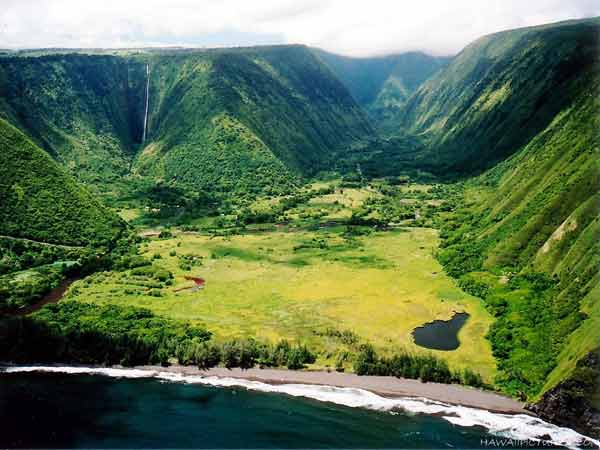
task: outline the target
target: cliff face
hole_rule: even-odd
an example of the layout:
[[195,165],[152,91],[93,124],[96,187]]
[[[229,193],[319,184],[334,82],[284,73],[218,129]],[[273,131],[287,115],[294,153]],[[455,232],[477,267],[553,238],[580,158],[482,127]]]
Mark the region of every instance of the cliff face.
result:
[[37,57],[14,57],[0,58],[0,117],[19,129],[39,147],[47,152],[74,177],[90,186],[103,186],[108,189],[126,175],[136,147],[141,139],[144,99],[145,67],[142,63],[131,58],[99,55],[48,55]]
[[186,54],[167,54],[149,58],[150,70],[148,140],[133,165],[136,173],[155,179],[160,179],[191,189],[203,191],[276,193],[286,191],[297,176],[311,175],[325,168],[334,150],[345,150],[356,142],[373,136],[373,131],[366,117],[349,93],[326,66],[303,46],[276,46],[267,48],[224,49]]
[[253,48],[150,52],[144,54],[106,55],[50,54],[37,57],[0,57],[0,118],[16,127],[80,181],[110,196],[132,171],[155,181],[166,181],[199,191],[209,190],[278,193],[288,191],[298,176],[311,175],[326,168],[334,150],[345,150],[360,140],[374,138],[374,132],[364,112],[329,68],[306,47],[294,45]]
[[[26,239],[44,243],[71,246],[99,246],[116,241],[127,226],[117,215],[102,205],[86,188],[81,185],[47,154],[17,129],[0,118],[0,235],[9,236],[15,240]],[[5,263],[10,262],[11,246],[0,243],[0,262]],[[28,264],[36,260],[49,249],[35,248]]]
[[434,167],[467,171],[492,166],[482,175],[467,182],[464,204],[451,215],[441,234],[443,240],[438,255],[447,272],[456,278],[463,289],[480,297],[496,319],[487,335],[498,364],[495,387],[533,403],[530,408],[549,422],[578,429],[586,435],[599,435],[598,369],[596,352],[600,345],[600,268],[599,109],[600,76],[597,53],[598,21],[569,22],[497,34],[478,40],[454,59],[450,66],[425,83],[410,100],[406,111],[416,116],[409,121],[424,140],[423,162],[429,158]]
[[452,172],[465,175],[476,173],[494,166],[517,152],[552,123],[559,112],[565,109],[598,67],[598,29],[600,22],[596,19],[563,22],[544,26],[506,31],[483,37],[468,46],[452,60],[451,64],[421,85],[405,106],[399,127],[427,142],[426,150],[418,156],[418,164],[444,176]]
[[562,426],[573,428],[582,433],[591,437],[600,438],[600,347],[579,361],[576,368],[570,377],[545,393],[538,402],[526,407],[543,419]]

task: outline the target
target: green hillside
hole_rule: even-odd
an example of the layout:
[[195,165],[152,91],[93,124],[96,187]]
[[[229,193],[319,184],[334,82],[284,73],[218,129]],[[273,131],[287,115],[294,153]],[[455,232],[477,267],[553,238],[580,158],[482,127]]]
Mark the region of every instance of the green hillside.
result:
[[47,154],[32,143],[27,137],[0,118],[0,205],[0,235],[16,238],[23,238],[46,243],[80,246],[92,244],[104,244],[113,239],[124,226],[123,222],[106,209],[50,158]]
[[224,191],[235,187],[240,190],[254,182],[256,190],[279,191],[289,189],[296,175],[315,173],[333,151],[373,133],[364,115],[343,86],[309,50],[299,45],[263,48],[220,50],[179,55],[163,55],[150,59],[150,105],[148,142],[135,166],[138,173],[199,189],[209,188]]
[[422,83],[448,64],[451,58],[447,57],[435,57],[419,52],[411,52],[380,57],[360,58],[347,57],[330,53],[317,49],[313,49],[316,55],[325,62],[348,89],[356,100],[368,113],[374,124],[382,131],[387,134],[393,134],[398,132],[399,117],[406,102]]
[[546,128],[510,158],[467,185],[465,206],[455,214],[444,230],[445,242],[439,257],[447,271],[459,278],[461,286],[468,291],[483,298],[488,308],[497,317],[489,335],[494,353],[499,362],[498,384],[514,395],[523,395],[536,400],[543,393],[574,373],[577,363],[600,346],[600,298],[597,287],[600,280],[600,172],[599,99],[593,93],[600,89],[600,77],[596,75],[584,80],[571,105],[563,109]]
[[131,160],[142,132],[144,83],[145,79],[144,66],[132,59],[110,56],[65,54],[35,57],[10,57],[0,58],[0,116],[17,127],[51,155],[81,181],[92,186],[100,186],[105,190],[110,189],[128,172]]
[[489,169],[481,175],[464,182],[463,202],[443,222],[439,260],[464,290],[481,298],[495,320],[487,335],[498,363],[497,386],[512,395],[538,402],[534,408],[546,419],[597,434],[591,418],[600,408],[597,399],[590,394],[599,388],[595,354],[600,350],[600,245],[600,118],[600,55],[597,51],[600,35],[600,19],[591,19],[509,31],[487,36],[466,47],[449,65],[422,85],[408,101],[399,126],[420,143],[415,153],[399,152],[406,165],[432,171],[445,177],[466,176]]
[[[276,46],[272,47],[183,51],[124,52],[120,54],[41,54],[37,56],[14,56],[0,58],[0,116],[17,127],[83,182],[113,197],[127,188],[125,178],[132,173],[194,190],[222,192],[275,193],[287,192],[296,185],[298,177],[319,171],[333,152],[374,134],[365,115],[345,88],[324,64],[303,46]],[[147,140],[142,144],[146,94],[146,66],[149,70],[149,106]]]
[[466,174],[488,168],[510,156],[549,126],[559,112],[567,108],[581,88],[584,79],[598,67],[598,53],[599,19],[563,22],[545,26],[507,31],[483,37],[468,46],[452,60],[450,65],[423,84],[407,104],[399,126],[426,140],[429,150],[421,154],[416,164],[446,175],[452,172]]
[[100,256],[110,247],[112,255],[119,255],[118,242],[125,235],[126,225],[115,214],[104,207],[59,166],[49,155],[39,148],[17,129],[0,118],[0,315],[8,311],[15,311],[35,303],[64,279],[102,264]]

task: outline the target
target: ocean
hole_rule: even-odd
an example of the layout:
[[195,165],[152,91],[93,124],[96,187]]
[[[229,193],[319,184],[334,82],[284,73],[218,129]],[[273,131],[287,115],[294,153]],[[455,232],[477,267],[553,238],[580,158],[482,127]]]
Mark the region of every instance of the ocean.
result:
[[[452,412],[420,414],[409,400],[405,407],[378,407],[376,399],[386,400],[365,391],[315,386],[267,387],[261,383],[219,380],[208,383],[180,376],[156,377],[149,378],[140,371],[126,371],[103,370],[103,374],[85,373],[83,368],[69,373],[48,373],[21,371],[0,374],[0,448],[430,448],[480,448],[557,447],[518,440],[525,437],[506,430],[492,433],[480,425],[463,426],[451,422]],[[562,438],[550,431],[557,440],[573,439],[568,430],[555,428],[563,433]],[[276,392],[263,392],[272,388]]]

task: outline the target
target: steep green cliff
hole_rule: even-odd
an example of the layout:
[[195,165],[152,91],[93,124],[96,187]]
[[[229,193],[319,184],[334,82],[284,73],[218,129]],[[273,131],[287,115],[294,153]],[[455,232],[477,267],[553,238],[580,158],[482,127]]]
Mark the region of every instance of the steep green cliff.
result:
[[66,278],[81,269],[86,270],[101,263],[100,256],[115,248],[127,232],[126,224],[114,213],[102,206],[95,197],[79,184],[45,152],[14,127],[0,119],[0,316],[8,311],[19,311],[41,299],[44,295]]
[[37,57],[18,57],[0,58],[0,116],[18,128],[51,155],[81,181],[94,186],[100,186],[105,190],[127,173],[142,132],[144,81],[144,65],[132,59],[111,56],[70,54],[72,55],[49,55]]
[[569,106],[563,109],[545,129],[511,157],[466,185],[466,205],[454,215],[444,231],[444,246],[439,257],[449,272],[459,278],[463,288],[482,298],[496,318],[489,336],[501,370],[497,382],[510,393],[534,400],[573,373],[577,363],[600,345],[600,298],[598,287],[600,280],[600,173],[599,100],[595,93],[600,87],[600,77],[596,75],[586,80]]
[[591,73],[598,68],[599,19],[589,19],[508,31],[483,37],[468,46],[454,58],[449,66],[424,83],[406,105],[400,126],[427,142],[428,150],[420,155],[415,164],[445,175],[451,173],[470,174],[491,167],[516,152],[550,125],[558,113],[569,106]]
[[39,148],[17,129],[0,119],[0,205],[0,235],[16,238],[30,239],[38,242],[76,246],[85,246],[91,244],[105,244],[113,239],[124,229],[125,225],[116,215],[105,208],[86,190],[71,177],[47,154]]
[[345,89],[306,48],[298,45],[266,48],[221,50],[179,55],[163,55],[150,59],[150,105],[148,142],[135,166],[138,173],[200,189],[210,187],[223,191],[254,186],[258,190],[276,191],[288,189],[298,175],[310,174],[319,170],[332,152],[373,133],[362,112]]
[[[466,180],[462,207],[450,214],[443,228],[439,259],[464,290],[480,297],[496,319],[488,335],[500,369],[495,384],[513,395],[540,402],[536,408],[548,418],[582,417],[580,422],[571,425],[585,431],[597,429],[598,401],[578,402],[576,393],[597,389],[597,384],[582,379],[584,361],[600,347],[600,168],[600,52],[600,19],[588,19],[504,32],[479,39],[460,53],[449,66],[422,85],[408,102],[400,125],[423,144],[406,164],[447,176],[465,176],[484,171],[480,176]],[[564,411],[552,411],[558,404]]]
[[[269,47],[233,49],[131,52],[118,55],[92,54],[57,54],[0,58],[0,116],[20,129],[82,181],[105,192],[115,189],[131,172],[191,189],[222,192],[287,192],[300,176],[312,174],[322,169],[332,153],[374,133],[365,116],[345,88],[322,62],[303,46],[276,46]],[[147,136],[142,144],[146,99],[148,103]]]

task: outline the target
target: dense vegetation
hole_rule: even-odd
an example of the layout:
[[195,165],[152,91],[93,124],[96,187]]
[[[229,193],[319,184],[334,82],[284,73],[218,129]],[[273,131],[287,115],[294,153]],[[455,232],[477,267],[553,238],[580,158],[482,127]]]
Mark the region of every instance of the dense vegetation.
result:
[[58,286],[63,279],[81,267],[73,261],[40,266],[35,267],[17,274],[11,274],[0,276],[0,314],[17,311],[40,300],[49,292]]
[[161,318],[146,309],[113,305],[102,306],[67,301],[45,307],[31,316],[8,318],[0,321],[0,360],[18,362],[61,362],[110,365],[119,364],[126,366],[149,364],[167,365],[174,360],[185,365],[197,365],[201,368],[209,368],[221,364],[228,368],[236,367],[249,368],[257,364],[264,366],[285,366],[291,369],[303,368],[304,364],[314,362],[314,357],[304,345],[292,345],[286,341],[280,341],[275,345],[265,344],[252,340],[232,340],[220,344],[209,342],[211,333],[200,327],[191,325],[187,322]]
[[142,153],[137,164],[137,170],[143,173],[160,179],[175,180],[172,184],[174,188],[182,187],[195,191],[204,192],[217,198],[230,197],[241,203],[246,198],[252,199],[259,195],[280,195],[292,192],[298,182],[297,178],[266,146],[261,140],[246,127],[229,115],[223,114],[210,119],[206,127],[197,132],[187,132],[185,142],[167,151],[160,162],[153,157],[154,146],[150,151]]
[[[155,52],[115,55],[49,54],[33,57],[3,56],[0,60],[0,117],[17,127],[76,176],[109,199],[130,193],[129,187],[140,175],[178,187],[228,197],[286,193],[298,183],[298,176],[317,172],[332,152],[372,135],[373,131],[362,111],[345,88],[310,50],[301,46],[276,46],[259,48]],[[141,147],[145,100],[146,64],[150,67],[148,137]]]
[[77,362],[89,364],[118,364],[129,365],[155,363],[167,363],[169,357],[174,355],[179,344],[185,342],[204,342],[210,338],[210,333],[199,327],[154,316],[150,311],[138,308],[114,306],[102,307],[74,302],[65,302],[47,306],[31,316],[7,319],[2,322],[2,335],[0,351],[1,359],[9,361],[24,362],[34,361],[43,362]]
[[129,169],[130,160],[141,138],[143,114],[145,73],[143,65],[133,59],[111,56],[70,54],[66,55],[47,55],[36,57],[4,57],[0,59],[0,116],[18,128],[43,149],[51,155],[81,181],[104,190],[114,190]]
[[466,203],[447,222],[443,231],[444,242],[439,257],[449,274],[460,278],[460,285],[467,291],[484,299],[489,310],[497,319],[488,335],[501,370],[496,382],[512,394],[532,398],[552,386],[573,369],[577,361],[598,345],[600,327],[597,291],[600,248],[598,181],[598,99],[587,94],[599,88],[597,77],[588,81],[570,107],[561,112],[548,127],[515,155],[468,185],[466,189]]
[[25,306],[38,300],[51,289],[76,268],[84,271],[103,264],[101,256],[110,249],[116,256],[128,246],[126,224],[105,207],[73,179],[47,154],[37,147],[18,130],[0,119],[0,224],[0,313]]
[[79,246],[102,244],[112,240],[126,225],[101,205],[93,196],[80,186],[44,152],[33,144],[29,139],[15,128],[0,119],[0,205],[0,235],[62,245]]
[[423,355],[411,354],[406,352],[395,354],[391,357],[379,356],[371,345],[365,344],[361,348],[354,364],[354,371],[359,375],[368,375],[391,376],[414,379],[419,379],[423,382],[458,383],[471,386],[480,387],[485,385],[480,375],[468,368],[461,372],[451,370],[446,361],[432,355]]
[[234,191],[236,195],[263,193],[272,194],[288,192],[295,183],[295,175],[314,173],[333,151],[373,133],[362,112],[343,86],[309,50],[298,45],[255,49],[219,50],[181,55],[165,55],[151,59],[150,85],[149,143],[141,153],[135,167],[138,172],[197,189],[224,192]]
[[257,365],[261,367],[286,367],[292,370],[298,370],[315,361],[315,357],[305,345],[292,345],[286,340],[281,340],[274,345],[269,343],[262,343],[252,339],[237,339],[219,344],[212,343],[201,345],[184,345],[179,347],[177,353],[178,361],[182,364],[193,364],[202,369],[210,368],[218,365],[222,365],[227,368],[239,367],[244,369],[251,368]]
[[79,259],[87,253],[86,249],[78,247],[55,245],[50,245],[25,239],[17,239],[9,237],[1,237],[0,242],[1,255],[0,264],[0,276],[7,274],[24,270],[31,267],[37,267],[51,264],[57,261],[73,261]]
[[407,103],[399,126],[412,134],[417,134],[426,141],[426,150],[417,156],[414,163],[421,168],[428,168],[446,176],[451,172],[467,175],[490,167],[516,152],[550,124],[559,112],[567,108],[580,91],[582,83],[598,68],[598,33],[599,19],[563,22],[545,26],[507,31],[483,37],[468,46],[452,60],[451,64],[424,83]]

